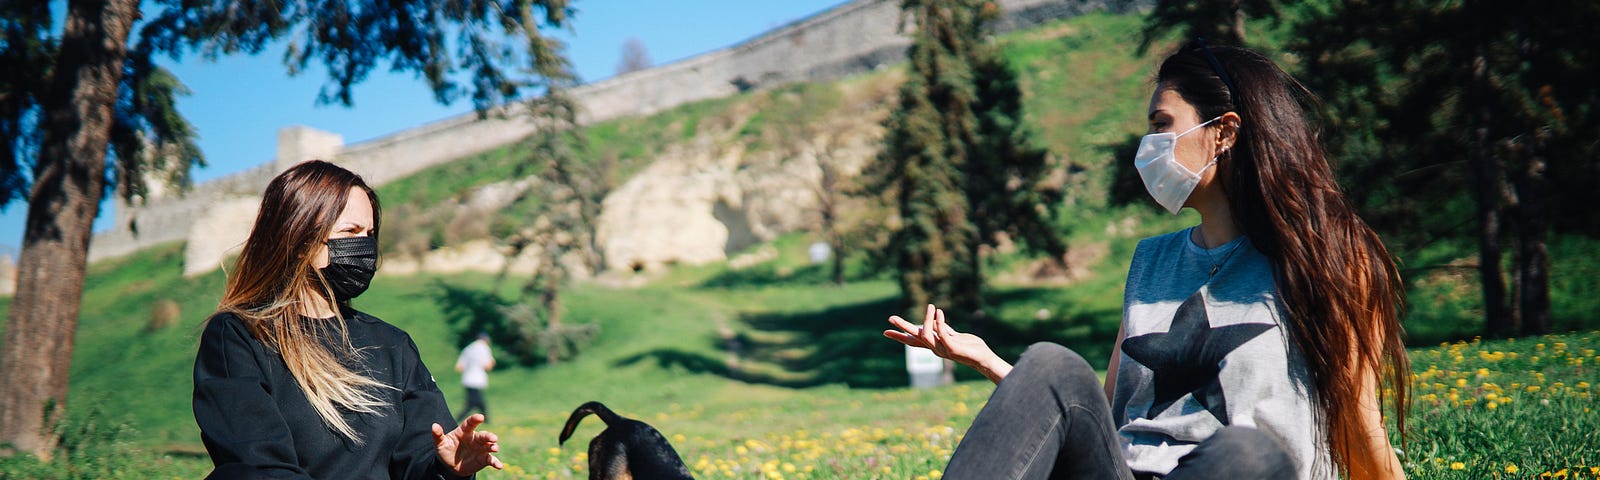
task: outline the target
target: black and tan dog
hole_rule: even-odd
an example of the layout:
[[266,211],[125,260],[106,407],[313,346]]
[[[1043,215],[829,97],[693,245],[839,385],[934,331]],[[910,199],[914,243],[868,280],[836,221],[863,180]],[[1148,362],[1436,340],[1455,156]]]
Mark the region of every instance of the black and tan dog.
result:
[[589,414],[595,414],[607,425],[606,429],[592,439],[588,448],[589,480],[625,480],[629,479],[648,480],[693,480],[692,476],[676,451],[659,431],[646,423],[617,415],[599,402],[591,401],[580,406],[571,414],[559,436],[559,445],[571,437],[580,421]]

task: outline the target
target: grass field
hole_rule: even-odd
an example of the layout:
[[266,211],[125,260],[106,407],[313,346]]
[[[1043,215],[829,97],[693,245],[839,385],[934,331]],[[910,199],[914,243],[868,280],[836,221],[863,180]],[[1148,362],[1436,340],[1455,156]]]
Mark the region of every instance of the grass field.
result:
[[[591,418],[564,449],[554,442],[566,415],[581,402],[596,399],[665,431],[700,478],[808,478],[813,479],[934,478],[993,387],[967,371],[955,386],[924,390],[906,389],[900,346],[879,336],[897,294],[891,280],[859,275],[845,288],[823,285],[824,272],[803,262],[804,238],[788,237],[772,245],[782,253],[775,259],[737,272],[722,265],[681,268],[633,289],[585,285],[572,292],[570,319],[601,324],[601,335],[577,360],[559,365],[503,368],[493,373],[489,401],[494,413],[491,429],[502,436],[508,469],[483,478],[584,478],[584,443],[601,429]],[[79,333],[63,459],[47,465],[23,457],[0,461],[0,478],[197,478],[209,469],[187,406],[196,326],[214,301],[220,274],[183,280],[173,259],[182,251],[174,246],[94,267]],[[1600,332],[1495,341],[1459,341],[1413,349],[1415,402],[1403,461],[1414,478],[1539,478],[1541,474],[1591,479],[1600,463],[1600,413],[1594,412]],[[456,374],[450,368],[458,343],[452,320],[495,296],[488,276],[382,277],[358,305],[410,332],[453,405],[462,401]],[[1098,334],[1079,332],[1068,315],[1048,326],[1020,322],[990,339],[1010,356],[1035,339],[1071,344],[1093,360]],[[1011,310],[1032,312],[1033,305],[1060,301],[1064,291],[1093,296],[1099,287],[1089,283],[1078,288],[997,288]],[[177,298],[185,311],[181,325],[147,332],[150,305],[160,298]]]

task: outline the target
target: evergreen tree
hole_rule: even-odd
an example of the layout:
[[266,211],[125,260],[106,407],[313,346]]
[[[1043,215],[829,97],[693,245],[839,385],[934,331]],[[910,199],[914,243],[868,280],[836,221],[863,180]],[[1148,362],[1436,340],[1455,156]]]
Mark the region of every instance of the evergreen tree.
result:
[[1031,145],[1023,121],[1017,80],[994,46],[987,44],[984,25],[1000,11],[994,2],[973,0],[903,0],[902,9],[915,28],[909,54],[911,75],[899,90],[896,109],[885,122],[887,131],[882,152],[866,169],[868,190],[882,194],[898,210],[899,222],[892,229],[884,258],[897,268],[904,306],[915,313],[922,304],[934,303],[981,324],[984,317],[982,247],[997,245],[1003,233],[1058,258],[1065,250],[1050,221],[1060,193],[1043,188],[1040,183],[1051,167],[1047,153]]
[[535,272],[522,287],[523,299],[502,311],[503,329],[510,334],[511,349],[525,363],[539,353],[549,365],[574,356],[599,332],[597,324],[563,324],[562,294],[575,273],[599,273],[606,265],[598,240],[599,218],[603,201],[618,184],[616,157],[585,158],[588,142],[578,127],[579,103],[567,93],[575,78],[565,69],[553,69],[545,75],[550,85],[545,94],[526,103],[535,130],[526,141],[528,155],[518,169],[537,169],[540,182],[517,199],[515,205],[528,207],[528,217],[503,218],[502,232],[497,235],[508,248],[507,263],[498,278],[506,277],[512,260],[531,247],[538,257]]
[[[1600,150],[1594,140],[1600,133],[1600,93],[1592,85],[1600,50],[1592,47],[1600,38],[1591,25],[1600,18],[1600,4],[1581,1],[1529,2],[1470,1],[1446,4],[1420,1],[1370,2],[1342,1],[1314,10],[1296,26],[1295,54],[1306,60],[1301,76],[1314,91],[1328,93],[1329,146],[1344,163],[1341,173],[1352,194],[1389,237],[1414,248],[1447,237],[1476,238],[1480,255],[1478,269],[1485,302],[1485,335],[1540,334],[1550,330],[1549,260],[1544,238],[1552,231],[1594,234],[1597,217],[1585,195],[1600,175],[1593,158]],[[1511,273],[1503,271],[1509,236]]]
[[1164,0],[1157,2],[1147,15],[1141,33],[1140,53],[1146,52],[1153,42],[1175,31],[1180,32],[1180,38],[1202,37],[1222,44],[1243,45],[1247,43],[1246,21],[1251,18],[1264,18],[1277,21],[1282,12],[1278,0]]

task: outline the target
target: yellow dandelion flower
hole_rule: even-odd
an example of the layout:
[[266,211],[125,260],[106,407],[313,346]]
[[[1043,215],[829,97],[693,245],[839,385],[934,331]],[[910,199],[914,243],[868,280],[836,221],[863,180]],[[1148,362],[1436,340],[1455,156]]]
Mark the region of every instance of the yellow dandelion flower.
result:
[[1462,462],[1452,462],[1450,465],[1450,469],[1459,471],[1465,469],[1465,464]]
[[1498,403],[1494,401],[1490,401],[1485,404],[1486,408],[1492,411],[1497,409],[1499,405],[1498,404]]
[[1504,472],[1508,474],[1514,474],[1518,472],[1520,468],[1516,464],[1512,463],[1508,463],[1505,468]]
[[937,480],[942,478],[942,471],[937,469],[933,469],[928,473],[928,477],[932,479]]

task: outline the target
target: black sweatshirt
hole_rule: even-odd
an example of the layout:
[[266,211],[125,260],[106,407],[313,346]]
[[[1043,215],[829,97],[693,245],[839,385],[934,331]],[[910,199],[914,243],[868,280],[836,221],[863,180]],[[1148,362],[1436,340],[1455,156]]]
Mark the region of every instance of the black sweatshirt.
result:
[[413,479],[455,478],[438,460],[431,434],[431,424],[438,423],[447,431],[456,427],[443,397],[408,334],[372,316],[348,308],[343,310],[350,342],[363,354],[343,360],[349,367],[393,388],[375,392],[390,404],[378,414],[343,413],[345,418],[365,442],[360,446],[324,425],[277,352],[266,348],[234,314],[220,313],[211,318],[202,333],[194,371],[193,409],[206,448],[216,468],[210,478]]

